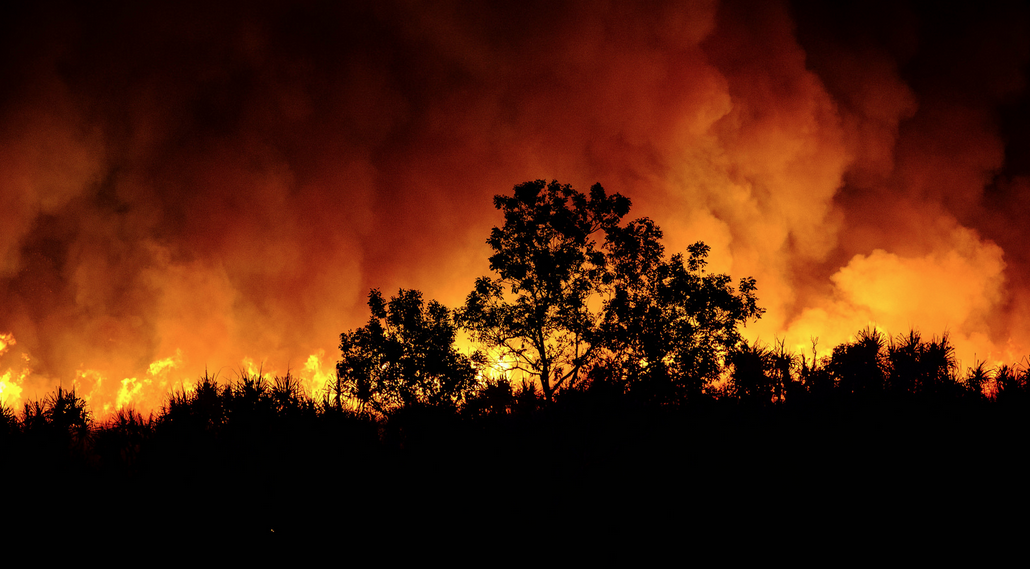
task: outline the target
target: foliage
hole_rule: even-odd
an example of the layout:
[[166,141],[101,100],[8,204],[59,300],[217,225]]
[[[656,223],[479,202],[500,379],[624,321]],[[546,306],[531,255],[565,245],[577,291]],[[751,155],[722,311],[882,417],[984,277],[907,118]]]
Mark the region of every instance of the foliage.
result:
[[900,336],[890,343],[887,350],[887,357],[890,363],[890,386],[895,392],[906,393],[937,394],[956,387],[955,376],[957,368],[954,349],[946,333],[939,339],[933,338],[928,342],[922,340],[918,332],[911,330],[908,336]]
[[772,351],[759,345],[750,345],[745,343],[740,349],[734,351],[729,358],[732,366],[731,380],[733,394],[744,402],[762,404],[770,404],[774,393],[774,385],[772,376],[775,364]]
[[67,444],[79,446],[83,445],[88,439],[92,425],[92,415],[85,401],[76,394],[75,390],[68,390],[58,387],[56,392],[48,395],[42,400],[25,403],[22,423],[25,431],[64,440]]
[[601,292],[607,269],[607,260],[592,236],[598,232],[610,233],[629,210],[630,201],[617,193],[609,197],[600,185],[592,186],[589,197],[568,186],[536,180],[515,186],[513,196],[495,196],[494,205],[505,214],[503,228],[494,227],[487,242],[494,252],[490,259],[490,268],[498,277],[479,277],[458,316],[459,322],[472,332],[475,339],[497,349],[512,368],[539,379],[545,399],[551,402],[554,392],[564,385],[578,383],[583,368],[591,362],[598,346],[599,316],[588,304],[591,297]]
[[617,368],[617,375],[632,388],[645,388],[654,395],[675,400],[697,396],[719,376],[729,356],[740,348],[746,349],[740,334],[740,326],[759,318],[764,311],[757,307],[755,279],[741,279],[737,292],[730,284],[730,276],[706,272],[708,246],[699,241],[688,248],[689,258],[679,254],[665,260],[660,242],[661,232],[649,219],[642,219],[610,234],[606,246],[611,262],[611,298],[605,304],[603,328],[608,357],[607,370]]
[[123,469],[126,473],[135,470],[141,451],[152,437],[158,419],[151,413],[146,419],[138,412],[130,408],[118,409],[114,416],[103,423],[94,434],[93,452],[106,467],[114,469]]
[[304,391],[299,379],[288,373],[284,376],[275,376],[272,383],[269,398],[273,411],[278,417],[289,418],[303,414],[310,415],[315,412],[315,403]]
[[932,396],[953,395],[966,392],[970,384],[975,391],[981,390],[987,374],[982,364],[970,370],[965,386],[959,383],[954,348],[946,335],[925,342],[916,330],[888,340],[885,335],[871,328],[866,328],[858,333],[856,340],[836,346],[826,368],[836,382],[836,388],[845,395],[880,396],[888,392],[895,396],[908,395]]
[[512,414],[527,414],[537,409],[537,393],[534,385],[524,379],[518,386],[514,386],[509,378],[487,379],[472,397],[467,400],[462,410],[466,416],[477,418],[489,416],[500,416]]
[[836,346],[827,368],[836,381],[837,388],[847,394],[877,394],[883,392],[886,387],[888,362],[885,358],[884,351],[886,340],[883,334],[870,327],[859,332],[855,341]]
[[367,326],[341,335],[342,357],[337,366],[337,379],[334,389],[336,407],[340,406],[344,398],[356,401],[362,409],[384,414],[394,409],[418,405],[441,406],[457,406],[476,388],[477,368],[483,361],[481,355],[465,356],[454,347],[456,328],[448,309],[434,300],[425,305],[419,291],[402,289],[387,304],[378,289],[370,291],[368,305],[372,314]]
[[973,399],[982,399],[984,396],[984,389],[989,383],[991,379],[991,373],[985,361],[980,360],[972,367],[968,369],[966,374],[965,383],[968,393]]
[[756,304],[754,279],[742,279],[739,292],[734,292],[728,276],[706,273],[707,246],[699,242],[689,248],[689,258],[678,255],[665,259],[660,230],[647,218],[621,224],[630,208],[630,200],[618,194],[609,195],[596,183],[588,196],[560,183],[540,180],[517,185],[512,196],[494,196],[495,207],[504,213],[504,226],[492,230],[488,243],[494,251],[489,264],[497,277],[480,277],[458,314],[459,322],[471,331],[475,339],[495,349],[516,369],[540,381],[545,400],[551,401],[557,390],[579,384],[588,371],[594,380],[616,381],[629,387],[673,385],[673,391],[697,393],[719,375],[725,356],[741,342],[737,326],[762,315]]
[[[829,359],[818,357],[817,340],[813,339],[812,344],[812,355],[807,359],[803,353],[799,357],[800,362],[798,371],[800,389],[796,389],[794,394],[788,394],[788,402],[792,395],[798,395],[801,399],[820,398],[825,398],[834,392],[835,383],[834,378],[829,372],[828,367]],[[792,381],[791,386],[796,385]]]
[[226,420],[225,394],[230,393],[219,387],[216,381],[216,377],[206,373],[191,392],[184,389],[171,393],[162,413],[165,419],[164,424],[195,431],[218,431]]
[[1021,370],[1016,365],[1002,365],[994,372],[995,401],[1002,403],[1025,403],[1030,392],[1030,368],[1025,368]]
[[13,409],[6,405],[0,400],[0,437],[5,437],[16,431],[19,425],[18,420]]

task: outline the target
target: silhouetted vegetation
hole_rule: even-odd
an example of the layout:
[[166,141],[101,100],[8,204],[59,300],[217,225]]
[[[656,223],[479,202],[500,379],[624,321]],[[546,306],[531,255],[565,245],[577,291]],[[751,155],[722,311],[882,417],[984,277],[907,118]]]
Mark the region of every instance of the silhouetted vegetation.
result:
[[[739,327],[760,316],[754,279],[742,279],[735,291],[728,276],[706,272],[707,246],[697,243],[683,255],[665,256],[659,229],[647,219],[622,224],[630,200],[595,186],[587,197],[566,186],[536,182],[516,186],[514,196],[496,198],[506,224],[491,234],[493,276],[478,279],[464,306],[455,312],[408,289],[386,301],[377,289],[370,292],[368,325],[343,334],[336,378],[317,401],[303,391],[295,377],[242,374],[226,382],[208,374],[170,394],[162,410],[145,417],[129,407],[98,424],[78,394],[64,389],[25,404],[20,414],[0,405],[0,443],[4,472],[17,472],[19,507],[38,512],[68,507],[60,490],[71,484],[86,485],[107,498],[91,505],[91,511],[119,524],[125,500],[159,509],[155,523],[170,528],[207,519],[246,532],[288,531],[326,524],[356,539],[384,538],[383,527],[399,523],[399,514],[470,511],[518,526],[547,512],[606,519],[598,504],[620,504],[639,513],[666,503],[704,513],[772,498],[812,504],[847,487],[858,498],[897,495],[913,481],[932,486],[941,475],[952,476],[972,492],[978,481],[1009,468],[1003,458],[1007,445],[1025,444],[1030,368],[978,363],[961,374],[948,335],[924,339],[916,330],[893,338],[869,327],[825,357],[790,352],[782,342],[769,346],[744,342]],[[454,344],[461,326],[505,365],[491,365],[484,353],[463,356]]]
[[647,218],[621,224],[631,201],[618,194],[609,196],[600,185],[592,186],[589,197],[565,185],[540,180],[515,186],[514,197],[495,196],[495,206],[504,213],[505,226],[493,229],[488,242],[495,252],[489,261],[498,278],[480,277],[459,314],[459,322],[518,371],[540,385],[544,400],[550,403],[559,389],[578,387],[582,381],[605,381],[667,401],[698,395],[716,379],[726,357],[742,341],[737,327],[761,315],[754,292],[754,279],[743,279],[736,294],[725,275],[705,274],[707,247],[702,242],[691,246],[686,261],[681,254],[665,259],[660,230]]
[[423,405],[436,406],[458,406],[471,392],[476,382],[476,367],[485,364],[484,356],[479,352],[470,358],[458,352],[454,345],[456,334],[450,311],[434,300],[424,306],[421,293],[413,290],[402,290],[386,304],[379,290],[372,290],[368,303],[372,316],[367,326],[341,336],[342,357],[337,366],[337,380],[332,389],[334,405],[341,406],[344,400],[356,402],[360,411],[369,409],[381,415],[395,408]]

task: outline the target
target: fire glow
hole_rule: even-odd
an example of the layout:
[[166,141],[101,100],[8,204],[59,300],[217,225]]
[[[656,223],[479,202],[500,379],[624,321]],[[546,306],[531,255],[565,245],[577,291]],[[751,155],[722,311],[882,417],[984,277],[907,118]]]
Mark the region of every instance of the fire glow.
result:
[[701,239],[712,247],[711,271],[756,278],[764,319],[744,330],[747,338],[811,353],[814,339],[821,356],[869,324],[896,335],[915,327],[926,337],[948,332],[962,365],[1014,363],[1030,353],[1030,258],[1025,251],[1030,174],[1026,73],[1030,55],[1030,16],[1022,8],[969,6],[928,14],[906,6],[828,8],[797,4],[698,1],[635,6],[569,2],[507,8],[468,4],[354,3],[315,8],[285,3],[247,11],[163,7],[50,10],[44,5],[0,18],[0,368],[0,401],[14,408],[57,387],[74,387],[99,417],[129,407],[145,412],[160,406],[170,390],[190,388],[203,374],[291,374],[313,395],[333,378],[340,333],[364,324],[368,289],[415,288],[453,308],[461,303],[477,276],[488,273],[486,236],[499,221],[490,198],[527,179],[556,179],[584,190],[596,181],[632,199],[634,216],[650,216],[664,231],[670,252]]

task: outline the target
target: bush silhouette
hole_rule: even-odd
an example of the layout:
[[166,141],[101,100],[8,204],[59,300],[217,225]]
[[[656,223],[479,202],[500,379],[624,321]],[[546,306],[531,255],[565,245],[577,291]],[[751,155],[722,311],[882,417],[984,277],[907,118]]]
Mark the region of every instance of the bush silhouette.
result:
[[448,309],[436,301],[424,304],[420,291],[402,290],[387,303],[377,289],[370,291],[368,305],[373,315],[366,326],[340,336],[342,357],[337,366],[337,380],[333,388],[335,405],[339,407],[344,400],[356,401],[360,409],[383,415],[395,409],[420,405],[456,407],[474,392],[477,384],[477,367],[483,363],[481,354],[470,357],[460,354],[454,345],[457,330]]

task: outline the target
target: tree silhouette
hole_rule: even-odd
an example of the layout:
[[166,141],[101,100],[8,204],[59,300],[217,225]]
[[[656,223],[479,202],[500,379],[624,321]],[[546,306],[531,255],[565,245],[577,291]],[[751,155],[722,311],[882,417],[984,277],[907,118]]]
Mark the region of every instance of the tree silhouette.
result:
[[954,349],[946,333],[939,339],[933,338],[929,341],[923,341],[920,333],[912,329],[908,335],[900,335],[891,341],[887,348],[887,357],[890,368],[889,385],[895,393],[934,395],[962,391],[956,380],[957,366]]
[[19,429],[19,422],[15,414],[14,410],[9,407],[0,399],[0,441],[6,441]]
[[974,366],[968,369],[965,380],[965,384],[968,395],[978,401],[984,397],[984,389],[989,383],[991,379],[991,371],[986,367],[987,363],[982,360],[976,362]]
[[710,248],[700,241],[688,247],[689,257],[678,254],[666,260],[661,242],[662,232],[648,219],[641,219],[610,232],[605,247],[610,262],[611,296],[606,303],[602,326],[609,378],[613,371],[632,389],[643,389],[652,396],[677,399],[699,395],[721,372],[728,356],[743,345],[738,326],[760,317],[764,310],[757,307],[754,278],[741,279],[738,291],[734,291],[728,275],[706,272],[707,258]]
[[455,406],[466,398],[476,386],[477,366],[482,363],[482,355],[476,354],[471,358],[459,353],[454,346],[456,329],[449,310],[435,300],[424,305],[420,291],[403,289],[387,303],[376,288],[370,292],[368,302],[372,315],[366,326],[341,335],[342,358],[337,365],[337,379],[334,389],[336,407],[341,406],[344,398],[352,399],[363,409],[369,408],[382,415],[396,408],[418,405]]
[[1017,365],[1002,365],[995,370],[994,376],[995,400],[1000,403],[1011,404],[1025,404],[1030,386],[1030,368],[1021,369]]
[[115,415],[104,423],[95,431],[93,450],[99,459],[102,467],[125,474],[137,473],[139,456],[143,448],[151,441],[157,420],[152,412],[146,419],[136,410],[129,408],[118,409]]
[[211,375],[205,371],[205,375],[201,377],[198,383],[192,391],[182,389],[171,393],[163,409],[163,427],[197,434],[206,432],[210,433],[219,431],[227,419],[223,389],[219,388],[216,375]]
[[505,226],[493,229],[487,242],[493,250],[489,265],[498,278],[480,277],[459,313],[459,322],[473,333],[475,339],[499,350],[512,367],[540,380],[545,401],[551,402],[555,392],[565,385],[578,383],[586,366],[591,362],[598,347],[599,315],[588,303],[608,285],[606,259],[593,237],[597,232],[612,233],[629,209],[630,201],[619,194],[607,195],[599,184],[594,184],[588,197],[567,185],[539,180],[516,185],[513,196],[495,195],[494,206],[504,213]]
[[793,371],[798,368],[799,358],[786,349],[784,340],[780,340],[776,349],[771,353],[772,365],[771,371],[774,387],[774,397],[781,402],[798,394],[802,388],[801,383],[793,378]]
[[740,349],[735,350],[729,357],[729,361],[732,365],[731,377],[733,392],[741,401],[753,404],[770,404],[776,391],[776,380],[774,376],[778,371],[776,367],[777,362],[775,353],[765,347],[743,343]]
[[706,273],[707,246],[699,242],[689,247],[689,258],[678,254],[667,260],[661,243],[662,231],[646,217],[623,225],[621,221],[630,209],[630,200],[618,194],[609,195],[596,183],[588,196],[560,183],[539,180],[516,185],[513,196],[495,196],[495,206],[504,212],[504,227],[494,228],[488,241],[495,252],[489,260],[497,278],[480,277],[458,318],[477,340],[499,350],[512,367],[540,381],[545,400],[550,402],[557,390],[580,383],[588,371],[592,380],[615,381],[630,389],[654,393],[658,399],[676,398],[688,392],[698,393],[719,373],[728,353],[741,342],[737,325],[759,317],[753,279],[743,279],[736,293],[726,275]]
[[884,352],[887,341],[881,332],[869,327],[859,332],[855,341],[839,345],[835,347],[827,367],[828,372],[836,379],[836,386],[843,393],[853,395],[874,395],[883,393],[887,381],[886,372],[888,365]]
[[819,358],[817,348],[818,338],[812,338],[812,349],[810,359],[803,354],[799,356],[798,372],[799,382],[790,384],[793,392],[787,394],[788,402],[793,394],[804,400],[825,400],[831,397],[835,388],[835,380],[828,370],[829,358]]
[[92,415],[85,401],[76,394],[75,390],[66,390],[59,386],[56,392],[48,395],[42,400],[25,403],[22,423],[26,432],[49,438],[68,447],[83,448],[90,436],[93,419]]

